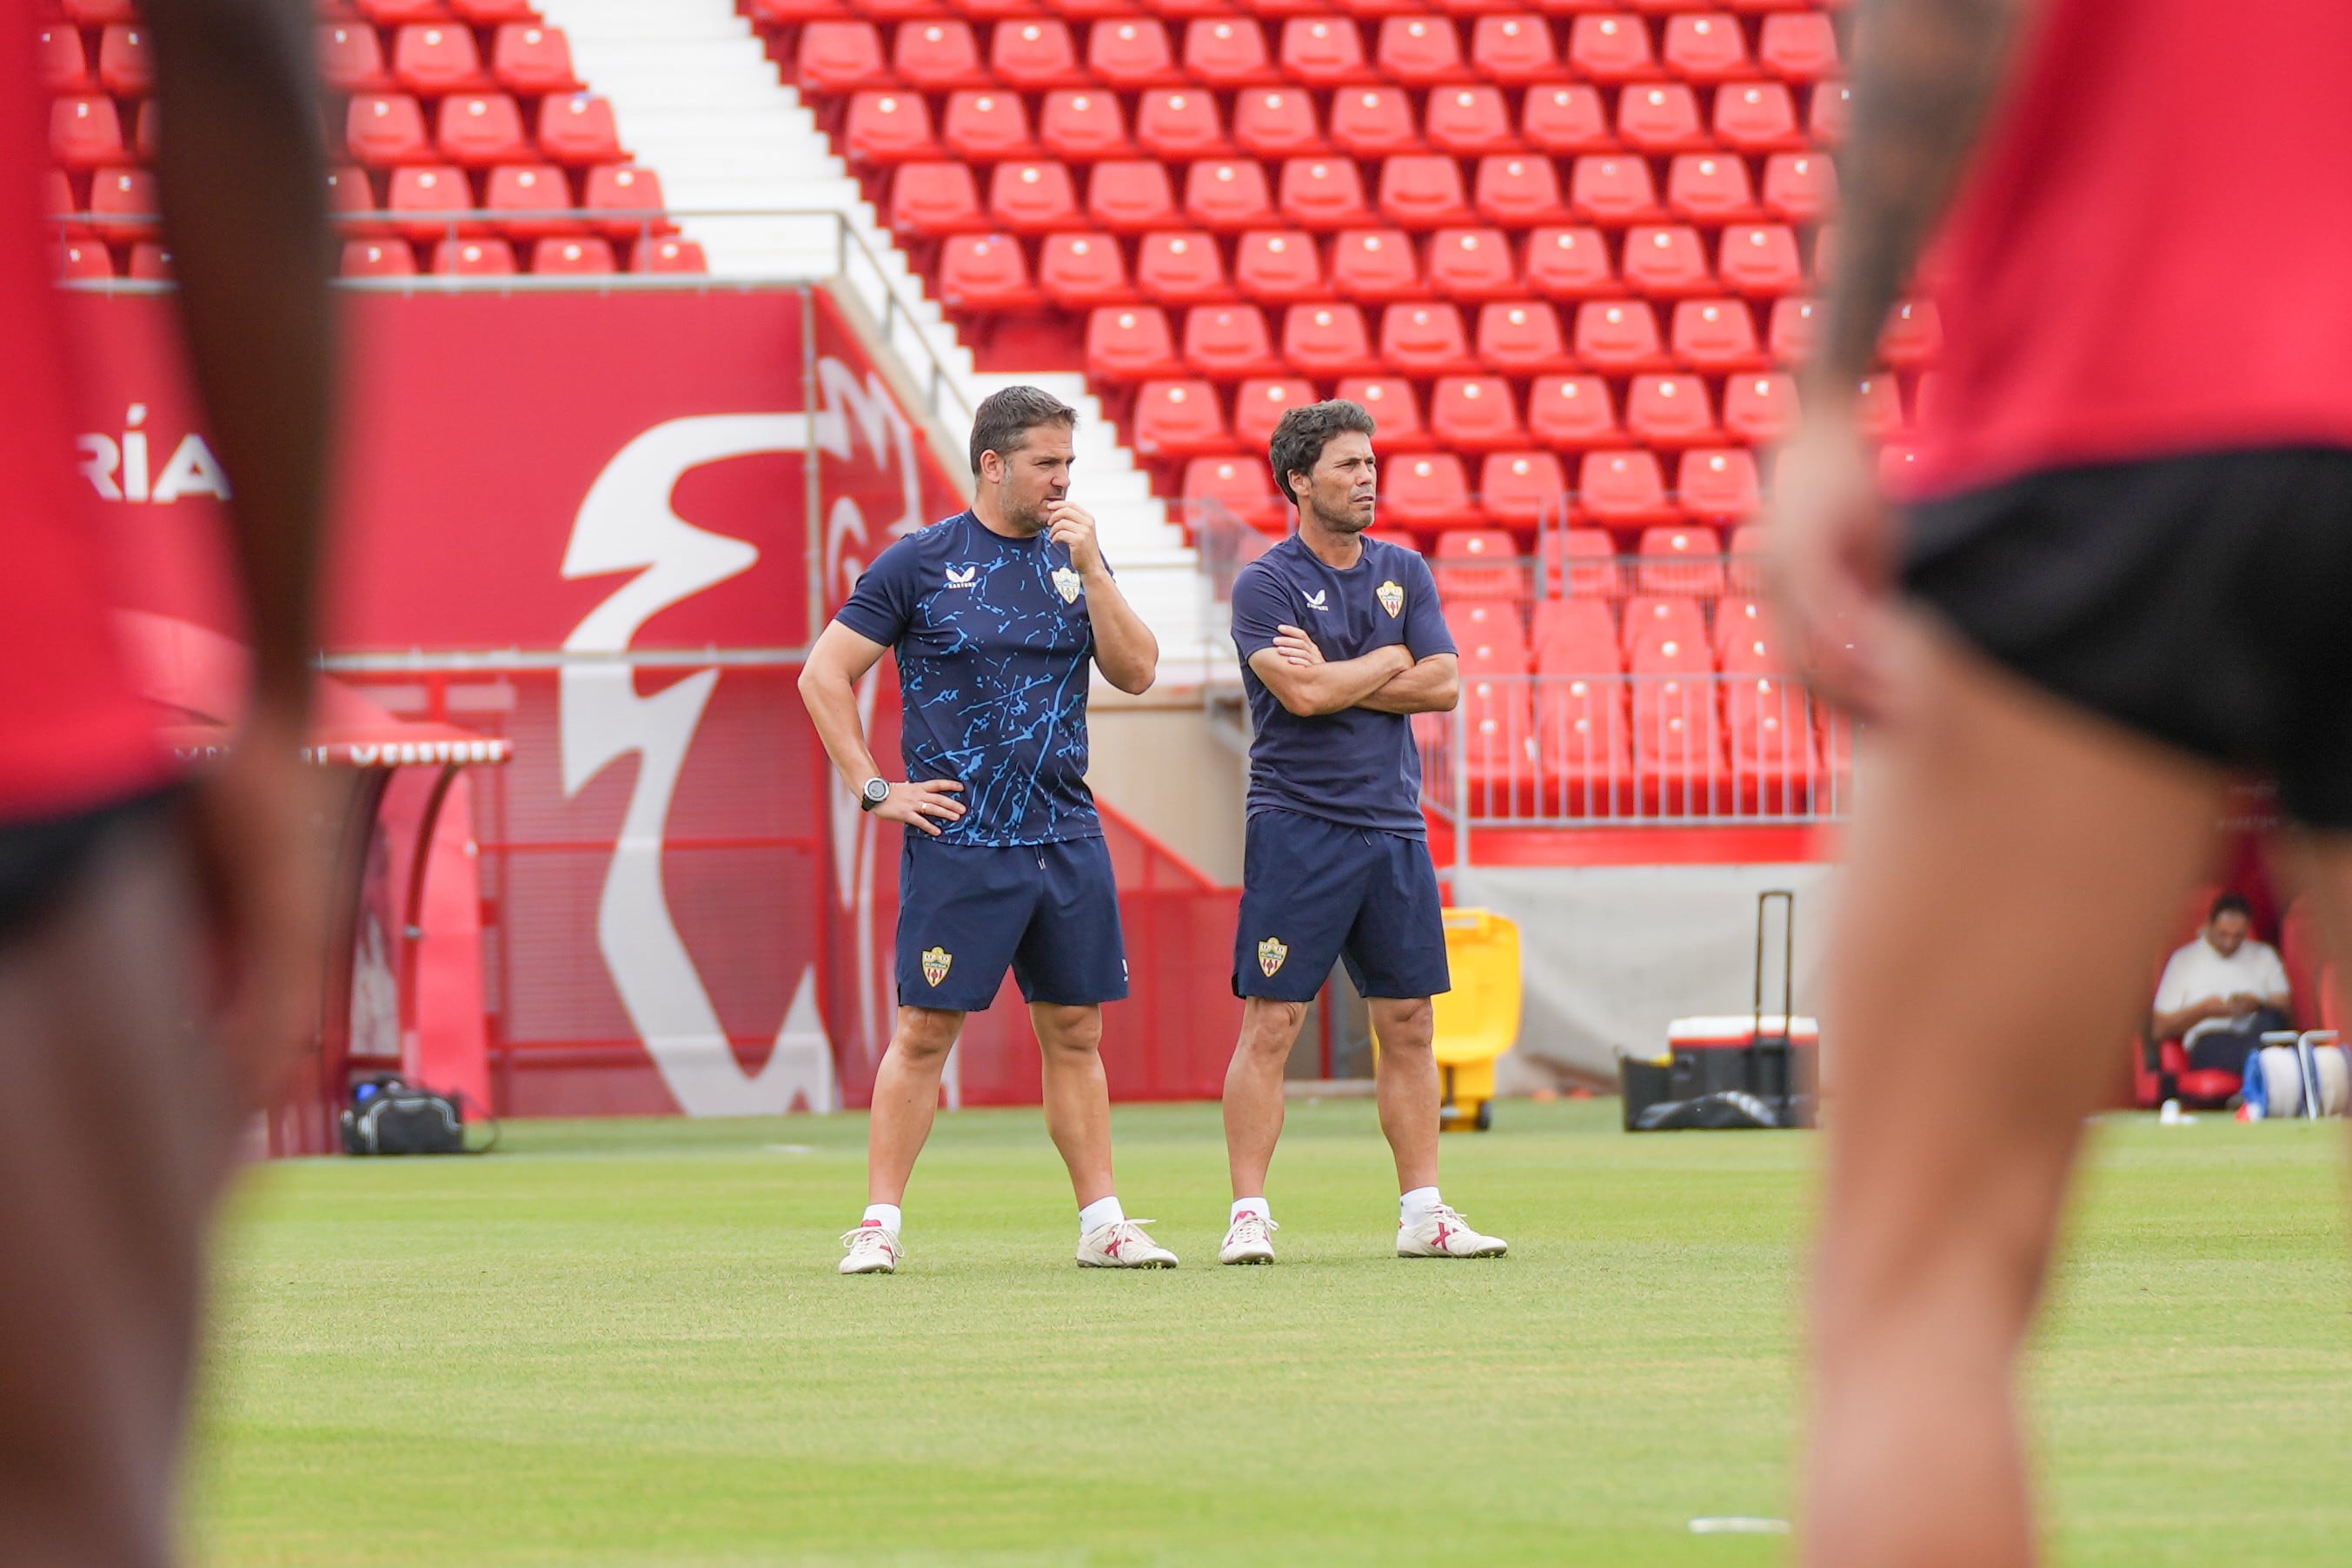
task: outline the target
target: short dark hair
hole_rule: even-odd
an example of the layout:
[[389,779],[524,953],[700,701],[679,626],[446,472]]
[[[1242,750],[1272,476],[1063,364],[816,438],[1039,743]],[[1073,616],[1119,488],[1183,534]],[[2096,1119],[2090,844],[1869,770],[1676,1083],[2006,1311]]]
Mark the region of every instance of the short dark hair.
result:
[[1301,503],[1287,481],[1292,473],[1311,473],[1331,437],[1342,433],[1360,433],[1369,437],[1376,434],[1376,423],[1370,413],[1359,404],[1343,398],[1291,407],[1282,415],[1270,439],[1269,457],[1278,492],[1296,508]]
[[2235,891],[2225,891],[2217,897],[2210,907],[2208,924],[2226,913],[2237,913],[2246,918],[2251,925],[2252,919],[2252,906],[2246,898]]
[[970,441],[970,460],[974,478],[980,475],[983,455],[992,450],[1007,458],[1025,445],[1027,431],[1044,425],[1059,425],[1075,428],[1076,412],[1041,388],[1021,385],[1004,388],[986,397],[976,409]]

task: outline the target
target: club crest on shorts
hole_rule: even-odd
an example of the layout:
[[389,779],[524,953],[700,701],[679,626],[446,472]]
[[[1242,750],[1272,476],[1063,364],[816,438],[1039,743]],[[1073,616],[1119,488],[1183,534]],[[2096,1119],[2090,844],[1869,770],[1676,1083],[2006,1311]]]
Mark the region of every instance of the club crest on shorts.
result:
[[1393,579],[1381,583],[1376,591],[1376,596],[1382,608],[1392,619],[1400,615],[1403,604],[1404,591]]
[[1276,938],[1270,937],[1257,944],[1256,953],[1263,973],[1270,978],[1279,971],[1286,959],[1288,949],[1286,943]]
[[952,963],[952,954],[940,947],[934,946],[924,951],[920,956],[922,971],[928,984],[934,987],[941,984],[949,973]]
[[1077,599],[1082,588],[1082,578],[1075,570],[1066,566],[1055,570],[1051,579],[1055,587],[1066,604],[1074,604]]

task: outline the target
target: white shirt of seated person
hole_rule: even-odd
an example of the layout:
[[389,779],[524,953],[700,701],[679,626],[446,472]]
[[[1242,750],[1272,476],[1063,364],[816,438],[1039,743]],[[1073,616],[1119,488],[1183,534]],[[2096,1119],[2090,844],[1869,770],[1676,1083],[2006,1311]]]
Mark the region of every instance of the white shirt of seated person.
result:
[[[2275,948],[2248,937],[2228,956],[2214,948],[2205,931],[2171,954],[2158,983],[2154,1005],[2158,1014],[2175,1011],[2208,998],[2249,994],[2266,998],[2289,993],[2289,979]],[[2223,1030],[2240,1031],[2250,1027],[2254,1015],[2251,1012],[2233,1017],[2206,1019],[2191,1026],[2183,1037],[2184,1047],[2208,1033]]]

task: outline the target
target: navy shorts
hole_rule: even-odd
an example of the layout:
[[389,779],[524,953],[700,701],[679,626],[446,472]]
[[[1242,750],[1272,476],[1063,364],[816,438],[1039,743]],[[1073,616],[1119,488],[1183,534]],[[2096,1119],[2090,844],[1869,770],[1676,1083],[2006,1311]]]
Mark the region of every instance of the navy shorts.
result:
[[1425,840],[1276,809],[1261,809],[1247,819],[1243,896],[1235,944],[1234,987],[1235,994],[1304,1003],[1314,998],[1337,962],[1343,960],[1359,994],[1367,997],[1413,998],[1442,994],[1451,988],[1439,887]]
[[897,942],[897,981],[899,1005],[969,1013],[991,1005],[1010,966],[1025,1000],[1057,1005],[1089,1005],[1126,998],[1129,987],[1115,878],[1107,843],[1101,837],[1011,847],[942,844],[916,829],[905,833]]

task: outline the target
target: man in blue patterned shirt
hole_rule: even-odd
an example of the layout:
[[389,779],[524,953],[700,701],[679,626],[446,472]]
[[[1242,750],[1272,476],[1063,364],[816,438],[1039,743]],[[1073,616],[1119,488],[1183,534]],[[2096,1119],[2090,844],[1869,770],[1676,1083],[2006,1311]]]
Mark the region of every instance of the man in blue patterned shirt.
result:
[[[970,441],[975,489],[972,509],[901,539],[877,557],[813,648],[798,684],[817,731],[841,777],[876,816],[906,825],[897,949],[898,1024],[875,1082],[869,1137],[869,1208],[845,1238],[842,1273],[891,1273],[901,1258],[902,1194],[933,1121],[942,1068],[967,1012],[989,1006],[1010,966],[1028,1004],[1042,1052],[1048,1128],[1069,1169],[1080,1211],[1079,1264],[1097,1268],[1173,1267],[1178,1260],[1126,1216],[1114,1190],[1107,1081],[1098,1053],[1102,1002],[1126,997],[1128,984],[1113,870],[1088,786],[1086,718],[1091,668],[1129,694],[1147,690],[1156,675],[1157,641],[1120,593],[1100,551],[1094,519],[1067,500],[1076,413],[1042,390],[1013,386],[982,402]],[[854,688],[886,651],[896,651],[902,689],[904,783],[882,776],[865,737]]]

